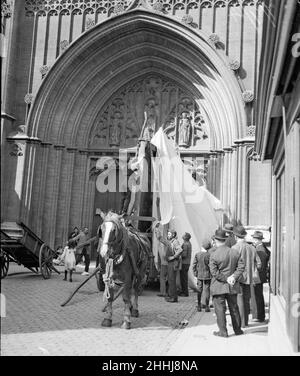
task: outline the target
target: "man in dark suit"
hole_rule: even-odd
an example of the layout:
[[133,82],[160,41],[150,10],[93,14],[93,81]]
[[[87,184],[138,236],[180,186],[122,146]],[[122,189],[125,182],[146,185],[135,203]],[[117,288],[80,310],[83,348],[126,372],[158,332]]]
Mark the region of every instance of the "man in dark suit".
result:
[[243,328],[248,326],[250,310],[251,291],[251,287],[260,282],[258,271],[261,267],[261,261],[253,245],[247,243],[245,239],[247,232],[243,226],[238,226],[234,228],[233,233],[235,236],[238,243],[231,248],[236,250],[240,255],[244,263],[245,267],[243,274],[240,279],[241,292],[238,296],[238,304],[240,312],[242,323]]
[[217,319],[219,330],[220,331],[212,333],[216,336],[223,337],[228,337],[228,334],[226,324],[226,300],[228,305],[234,331],[236,335],[240,335],[244,333],[241,329],[241,320],[237,302],[237,295],[239,292],[239,283],[237,282],[243,272],[245,267],[243,261],[240,257],[238,251],[231,249],[224,244],[227,238],[225,230],[217,230],[214,237],[215,241],[216,249],[210,256],[210,262],[209,266],[212,277],[211,284],[211,293],[213,297],[213,302]]
[[209,302],[210,298],[210,290],[211,276],[209,266],[210,256],[209,249],[211,249],[211,243],[206,241],[202,245],[202,247],[205,251],[200,250],[200,251],[196,253],[193,263],[193,273],[197,280],[198,294],[197,292],[198,304],[197,308],[198,312],[202,312],[201,298],[203,293],[205,303],[204,307],[206,312],[210,312]]
[[267,277],[268,272],[269,268],[270,252],[265,246],[262,241],[264,238],[263,233],[259,231],[255,231],[255,232],[252,236],[254,245],[256,249],[257,254],[261,261],[261,267],[258,271],[260,279],[260,283],[255,284],[254,287],[255,298],[257,307],[257,316],[252,318],[254,322],[265,322],[265,304],[263,292],[263,285],[268,282]]
[[190,241],[191,237],[191,235],[190,234],[186,232],[183,236],[184,243],[182,245],[182,250],[183,250],[181,254],[182,260],[182,266],[180,272],[181,291],[180,296],[185,296],[185,297],[189,296],[188,285],[188,273],[191,262],[192,246]]

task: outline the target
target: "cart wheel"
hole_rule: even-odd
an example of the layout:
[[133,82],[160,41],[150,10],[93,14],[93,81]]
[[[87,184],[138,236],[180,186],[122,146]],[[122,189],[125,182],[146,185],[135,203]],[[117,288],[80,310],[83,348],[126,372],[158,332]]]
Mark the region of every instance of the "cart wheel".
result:
[[1,279],[5,278],[7,276],[9,267],[9,258],[7,254],[1,249],[0,257],[1,275]]
[[43,244],[40,249],[39,258],[39,263],[40,271],[44,279],[48,279],[51,277],[52,269],[51,270],[52,262],[52,258],[53,260],[52,254],[49,248],[44,244]]
[[105,285],[103,281],[103,278],[99,270],[98,274],[97,272],[95,276],[96,278],[97,286],[99,291],[104,291],[105,289]]

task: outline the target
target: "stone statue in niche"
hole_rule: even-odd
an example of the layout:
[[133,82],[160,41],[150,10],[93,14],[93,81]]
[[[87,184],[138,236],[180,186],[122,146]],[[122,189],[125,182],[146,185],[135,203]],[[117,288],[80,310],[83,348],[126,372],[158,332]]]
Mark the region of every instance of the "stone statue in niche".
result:
[[190,144],[191,124],[190,118],[188,112],[183,112],[182,115],[181,119],[179,123],[179,146],[182,147],[188,147]]
[[145,107],[145,111],[144,116],[145,117],[144,122],[144,126],[143,138],[146,140],[151,140],[151,139],[155,132],[156,128],[156,116],[157,118],[156,111],[156,104],[154,99],[150,99],[152,100],[149,100]]
[[110,125],[109,132],[109,142],[110,146],[120,146],[121,136],[122,123],[121,122],[121,115],[118,111],[117,113],[115,113],[113,118],[112,120],[112,124]]

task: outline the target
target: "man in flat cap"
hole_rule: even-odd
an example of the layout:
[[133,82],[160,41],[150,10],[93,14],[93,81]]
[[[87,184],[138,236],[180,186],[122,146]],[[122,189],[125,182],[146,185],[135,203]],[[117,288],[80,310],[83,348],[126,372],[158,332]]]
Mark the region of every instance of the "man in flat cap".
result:
[[245,266],[245,269],[242,275],[240,280],[241,292],[238,296],[238,304],[240,312],[242,323],[242,327],[246,327],[248,326],[250,310],[251,286],[260,282],[259,276],[257,272],[261,267],[261,262],[253,245],[247,243],[245,239],[247,232],[243,226],[238,226],[234,228],[233,233],[235,236],[238,243],[231,248],[235,250],[240,254]]
[[213,302],[217,319],[217,324],[220,331],[212,333],[216,336],[221,337],[228,337],[226,322],[226,300],[228,305],[232,322],[233,329],[236,335],[240,335],[244,333],[241,329],[241,319],[237,303],[237,295],[239,292],[239,285],[238,281],[244,271],[245,267],[242,259],[238,251],[228,247],[224,244],[227,238],[225,230],[217,230],[214,237],[215,241],[216,249],[210,256],[210,262],[209,266],[212,277],[211,284],[211,293],[213,297]]
[[257,316],[253,316],[253,321],[258,322],[265,322],[265,304],[263,292],[263,285],[268,282],[270,251],[266,247],[263,242],[264,236],[263,238],[263,233],[259,231],[255,231],[255,232],[252,236],[254,245],[256,249],[257,254],[261,261],[261,267],[258,271],[260,279],[260,283],[255,284],[254,287],[255,298],[257,307]]

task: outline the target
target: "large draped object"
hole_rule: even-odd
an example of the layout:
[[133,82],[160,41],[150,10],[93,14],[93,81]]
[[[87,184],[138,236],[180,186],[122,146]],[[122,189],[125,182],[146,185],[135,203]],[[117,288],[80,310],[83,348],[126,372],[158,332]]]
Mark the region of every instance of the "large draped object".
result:
[[[180,240],[184,233],[187,232],[191,234],[192,252],[192,261],[197,251],[201,250],[203,241],[211,239],[214,233],[219,226],[222,212],[221,202],[204,187],[199,186],[192,176],[176,151],[171,140],[170,141],[161,127],[150,141],[157,149],[157,155],[153,163],[154,177],[153,188],[156,190],[159,197],[160,223],[164,225],[168,224],[169,228],[175,229]],[[190,286],[194,288],[196,287],[191,268],[190,269],[189,276]]]

